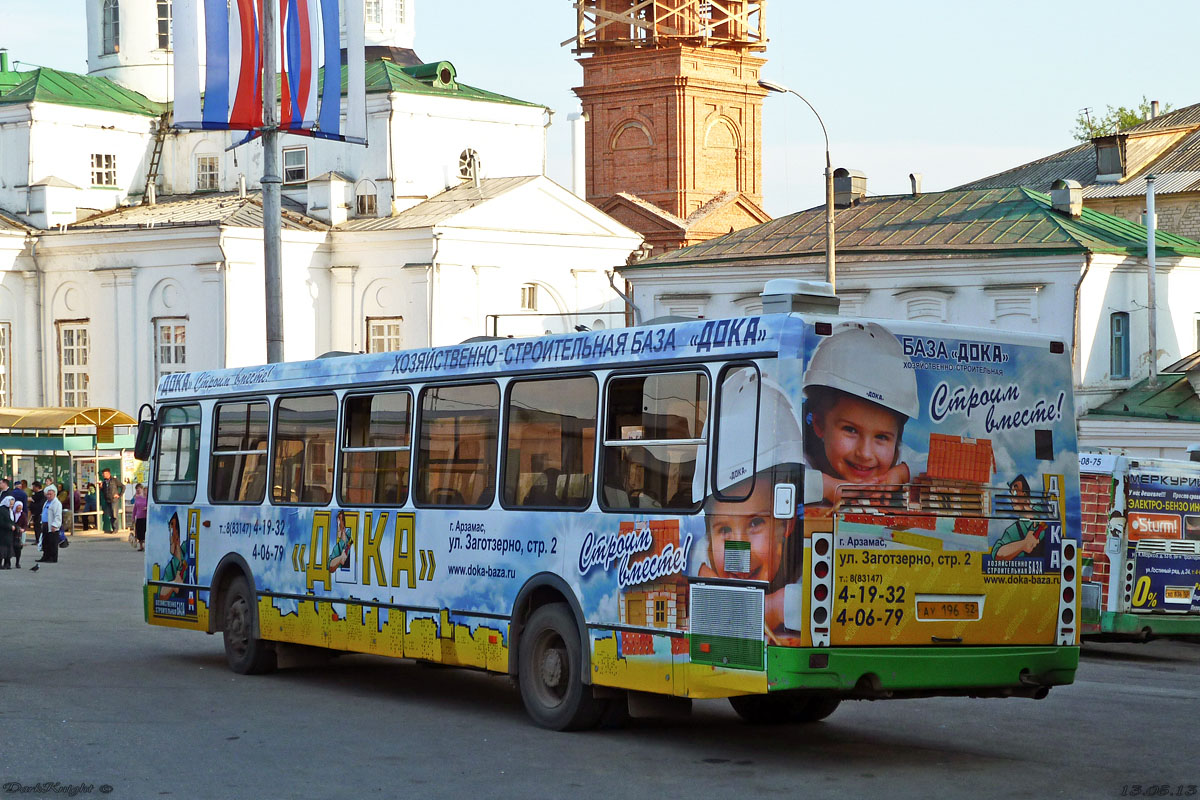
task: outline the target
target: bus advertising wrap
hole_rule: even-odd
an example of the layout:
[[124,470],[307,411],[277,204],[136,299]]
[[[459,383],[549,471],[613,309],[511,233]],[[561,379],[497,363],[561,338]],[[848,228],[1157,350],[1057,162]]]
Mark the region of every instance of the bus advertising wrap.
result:
[[[214,456],[200,457],[196,502],[152,502],[147,545],[147,616],[151,622],[207,630],[213,572],[233,558],[253,573],[260,633],[267,639],[506,671],[510,665],[510,621],[523,590],[542,585],[566,595],[586,626],[592,683],[700,698],[768,690],[767,647],[819,645],[813,580],[829,580],[828,645],[1062,644],[1060,587],[1078,544],[1079,501],[1070,359],[1036,337],[977,338],[982,332],[907,322],[883,323],[762,316],[222,371],[165,376],[159,386],[159,404],[204,406],[199,442],[212,442],[213,404],[223,396],[274,398],[278,392],[362,392],[411,387],[413,467],[389,474],[402,482],[406,503],[339,503],[347,453],[310,445],[295,472],[331,493],[290,497],[263,460],[260,493],[244,504],[207,504]],[[446,377],[463,380],[498,384],[496,415],[464,423],[463,410],[423,388]],[[513,399],[516,382],[565,376],[591,380],[534,394],[539,407]],[[831,571],[813,578],[813,536],[833,536]],[[231,450],[245,467],[244,482],[265,441]],[[486,430],[493,431],[501,454],[489,456],[486,445]],[[351,436],[343,403],[338,443]]]

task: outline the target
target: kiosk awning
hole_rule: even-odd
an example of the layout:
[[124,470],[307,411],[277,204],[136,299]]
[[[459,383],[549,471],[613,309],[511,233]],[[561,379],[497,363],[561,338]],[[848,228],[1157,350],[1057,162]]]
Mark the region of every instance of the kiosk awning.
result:
[[69,408],[63,407],[23,408],[0,407],[0,429],[47,430],[60,430],[70,427],[81,427],[130,426],[138,424],[134,418],[120,410],[104,407]]

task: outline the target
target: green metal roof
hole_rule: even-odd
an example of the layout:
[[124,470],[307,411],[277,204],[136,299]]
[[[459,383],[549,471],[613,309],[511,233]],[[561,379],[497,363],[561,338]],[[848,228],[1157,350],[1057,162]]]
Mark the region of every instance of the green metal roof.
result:
[[1147,378],[1109,401],[1089,411],[1087,416],[1134,418],[1168,421],[1200,422],[1200,398],[1184,374],[1165,374],[1159,376],[1157,388],[1150,389]]
[[[0,105],[38,102],[106,110],[150,116],[160,116],[165,106],[117,84],[106,78],[91,77],[47,68],[40,68],[29,71],[0,73]],[[20,76],[20,81],[13,84],[12,75]]]
[[[1011,187],[861,198],[855,205],[834,212],[837,252],[917,257],[928,255],[1005,255],[1086,252],[1146,256],[1146,229],[1142,225],[1086,208],[1077,219],[1053,210],[1048,196],[1022,187]],[[821,206],[796,213],[631,265],[628,269],[708,263],[785,260],[825,253],[825,209]],[[1160,231],[1157,235],[1157,253],[1161,256],[1200,256],[1200,242]]]
[[[427,64],[405,67],[388,60],[375,60],[367,63],[365,73],[366,89],[367,93],[396,92],[502,103],[530,107],[545,107],[540,104],[521,100],[470,86],[457,81],[457,75],[451,62],[431,62]],[[439,67],[448,68],[451,78],[449,83],[441,82],[439,75]],[[342,65],[342,92],[346,92],[348,82],[347,67]]]

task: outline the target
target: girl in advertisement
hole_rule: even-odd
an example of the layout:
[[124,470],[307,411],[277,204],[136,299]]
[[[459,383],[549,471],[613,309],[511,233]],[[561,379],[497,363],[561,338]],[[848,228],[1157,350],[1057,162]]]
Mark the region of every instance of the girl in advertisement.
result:
[[902,457],[901,446],[905,424],[920,415],[915,371],[905,368],[903,349],[895,336],[877,323],[842,323],[816,347],[804,377],[804,393],[807,399],[805,421],[805,462],[813,468],[805,476],[804,504],[836,505],[842,498],[842,485],[908,484],[912,475],[908,464]]

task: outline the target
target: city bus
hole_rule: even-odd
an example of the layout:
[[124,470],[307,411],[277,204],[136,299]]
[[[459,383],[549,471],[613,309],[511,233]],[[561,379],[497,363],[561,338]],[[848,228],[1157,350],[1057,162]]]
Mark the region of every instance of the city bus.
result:
[[1081,632],[1085,641],[1148,641],[1162,637],[1200,641],[1200,463],[1099,453],[1079,453],[1084,535],[1081,594]]
[[1073,679],[1078,662],[1077,602],[1080,507],[1070,358],[1062,343],[1038,336],[902,321],[871,321],[791,311],[451,346],[166,375],[159,382],[154,413],[141,432],[154,445],[143,606],[148,624],[222,634],[229,668],[243,674],[271,672],[281,643],[471,667],[512,677],[532,721],[549,729],[583,729],[636,711],[688,708],[693,698],[726,698],[748,722],[812,722],[829,716],[842,700],[940,696],[1039,698]]

